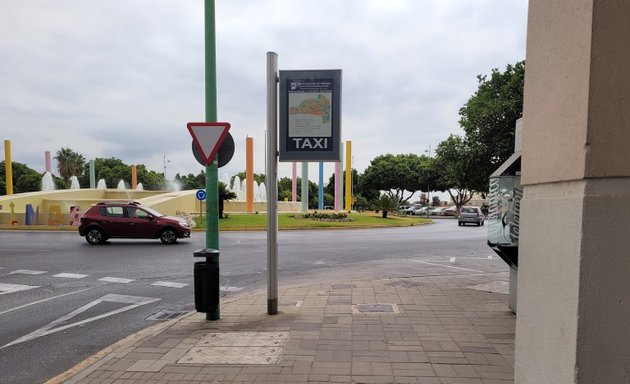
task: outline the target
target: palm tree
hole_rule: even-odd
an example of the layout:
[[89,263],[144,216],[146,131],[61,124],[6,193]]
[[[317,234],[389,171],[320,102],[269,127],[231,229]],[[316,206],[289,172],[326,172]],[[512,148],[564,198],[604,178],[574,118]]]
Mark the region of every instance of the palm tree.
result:
[[392,211],[393,212],[398,211],[399,203],[400,205],[400,200],[396,196],[392,196],[387,194],[383,194],[380,198],[376,200],[374,204],[374,208],[382,211],[382,217],[387,219],[388,212]]
[[223,218],[224,205],[224,201],[234,200],[238,197],[236,193],[228,189],[226,183],[219,181],[218,184],[218,189],[219,211],[219,218]]
[[82,174],[84,170],[86,162],[85,158],[80,154],[76,152],[69,148],[62,148],[56,152],[56,156],[54,157],[58,162],[58,168],[59,174],[64,181],[67,186],[69,179],[73,176],[78,176]]

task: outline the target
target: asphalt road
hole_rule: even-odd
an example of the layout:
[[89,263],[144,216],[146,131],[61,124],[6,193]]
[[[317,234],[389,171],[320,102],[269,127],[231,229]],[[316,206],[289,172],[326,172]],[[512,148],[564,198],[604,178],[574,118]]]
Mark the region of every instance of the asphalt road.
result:
[[[90,246],[77,233],[59,232],[28,232],[2,231],[0,238],[0,383],[40,383],[62,372],[107,346],[159,320],[151,320],[151,315],[194,310],[192,251],[205,247],[204,233],[195,232],[191,238],[166,247],[157,240],[111,240],[106,245]],[[399,228],[355,230],[280,231],[278,238],[278,271],[280,287],[292,284],[310,284],[352,274],[357,277],[399,275],[441,275],[471,273],[506,272],[508,267],[497,257],[487,258],[493,253],[486,245],[486,227],[458,227],[455,220],[444,219],[430,225]],[[223,232],[220,237],[221,256],[220,260],[222,297],[265,289],[267,276],[266,232]]]

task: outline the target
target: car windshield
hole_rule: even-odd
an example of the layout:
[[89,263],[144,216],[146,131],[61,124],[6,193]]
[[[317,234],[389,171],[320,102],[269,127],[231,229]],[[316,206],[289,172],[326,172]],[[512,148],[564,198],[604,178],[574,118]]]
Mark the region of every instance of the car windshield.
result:
[[165,215],[151,208],[146,207],[142,207],[142,209],[143,209],[152,215],[156,217],[161,217],[165,216]]
[[477,213],[476,209],[472,208],[463,208],[462,211],[464,213]]

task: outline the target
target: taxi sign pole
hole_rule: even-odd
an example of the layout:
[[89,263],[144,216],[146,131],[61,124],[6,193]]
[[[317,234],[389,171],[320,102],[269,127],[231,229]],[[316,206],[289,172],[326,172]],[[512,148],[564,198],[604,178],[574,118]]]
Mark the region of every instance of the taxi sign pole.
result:
[[[215,0],[205,0],[204,4],[205,24],[205,102],[206,122],[217,122],[217,102],[216,69]],[[218,161],[216,155],[211,164],[206,166],[206,248],[219,250],[218,211]],[[220,320],[220,310],[218,304],[215,309],[206,313],[206,320]],[[217,252],[216,260],[209,260],[213,262],[219,263],[219,256]]]
[[278,310],[277,253],[278,255],[277,235],[278,220],[277,211],[277,119],[277,109],[278,57],[275,52],[267,52],[267,139],[266,172],[267,220],[267,258],[268,280],[268,290],[267,311],[268,315],[276,315]]

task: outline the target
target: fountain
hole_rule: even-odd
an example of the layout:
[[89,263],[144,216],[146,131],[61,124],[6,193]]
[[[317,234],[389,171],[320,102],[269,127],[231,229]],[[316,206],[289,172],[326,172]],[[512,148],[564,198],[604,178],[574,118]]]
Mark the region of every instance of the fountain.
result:
[[99,179],[97,185],[97,189],[105,189],[107,188],[106,183],[104,179]]
[[265,202],[267,201],[266,194],[266,187],[264,182],[259,183],[258,185],[255,181],[254,184],[254,202]]
[[165,183],[165,189],[168,191],[180,191],[182,186],[180,182],[176,180],[166,180]]
[[70,180],[70,189],[80,189],[80,185],[77,176],[73,176],[75,175],[71,176],[69,182]]
[[136,189],[136,190],[141,191],[143,191],[144,190],[143,185],[142,183],[138,183]]
[[125,184],[124,180],[121,179],[118,183],[117,188],[117,189],[121,190],[122,189],[127,189],[126,185]]
[[41,188],[42,191],[51,191],[56,189],[54,181],[51,173],[46,171],[42,177]]

